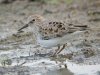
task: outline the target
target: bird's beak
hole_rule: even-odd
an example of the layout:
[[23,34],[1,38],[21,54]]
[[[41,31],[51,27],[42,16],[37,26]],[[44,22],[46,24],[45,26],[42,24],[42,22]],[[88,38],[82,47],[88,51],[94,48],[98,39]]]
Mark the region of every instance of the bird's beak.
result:
[[30,25],[27,24],[25,25],[19,29],[18,28],[18,32],[19,32],[23,31],[21,30],[28,27]]
[[18,34],[20,31],[21,33],[23,29],[28,27],[30,24],[34,23],[35,20],[34,19],[28,23],[19,29],[18,30]]

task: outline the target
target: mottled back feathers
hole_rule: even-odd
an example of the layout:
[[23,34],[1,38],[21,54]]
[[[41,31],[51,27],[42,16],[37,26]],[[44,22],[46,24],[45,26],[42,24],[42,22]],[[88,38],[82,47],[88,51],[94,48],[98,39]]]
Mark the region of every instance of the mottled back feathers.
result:
[[65,22],[54,21],[50,21],[48,22],[43,22],[43,25],[41,22],[41,26],[39,28],[39,33],[41,36],[41,38],[46,40],[56,38],[63,37],[65,35],[70,34],[76,31],[81,31],[86,29],[86,28],[78,26],[71,25],[70,27],[70,24],[65,23]]
[[29,19],[30,21],[24,26],[17,31],[20,31],[25,28],[29,26],[30,25],[34,26],[39,29],[36,29],[38,34],[39,34],[38,38],[40,36],[41,39],[46,40],[52,39],[55,38],[63,37],[65,35],[70,34],[76,31],[81,31],[86,29],[87,27],[77,25],[69,24],[63,21],[56,21],[52,20],[54,21],[45,20],[42,16],[38,15],[33,15],[29,17]]
[[49,39],[60,37],[61,37],[66,34],[67,34],[68,30],[67,27],[68,26],[63,23],[64,22],[60,22],[54,21],[55,22],[52,21],[50,22],[43,23],[43,25],[41,25],[40,29],[39,27],[39,32],[42,37],[42,39],[48,40]]

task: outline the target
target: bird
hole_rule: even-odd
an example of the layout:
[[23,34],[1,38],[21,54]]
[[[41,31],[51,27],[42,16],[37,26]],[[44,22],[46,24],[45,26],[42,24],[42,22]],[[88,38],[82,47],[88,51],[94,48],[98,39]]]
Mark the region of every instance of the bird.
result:
[[[58,54],[66,47],[67,43],[69,40],[69,39],[73,39],[71,38],[75,36],[74,35],[78,34],[79,32],[79,34],[85,31],[88,26],[86,25],[80,26],[82,25],[75,25],[68,23],[67,23],[64,21],[57,21],[53,20],[53,21],[45,19],[45,18],[40,15],[34,14],[36,15],[32,15],[28,17],[29,21],[28,23],[27,23],[19,29],[18,28],[18,33],[19,33],[24,29],[30,26],[31,28],[31,25],[34,33],[35,31],[36,39],[38,40],[36,40],[40,45],[42,47],[47,48],[58,47],[55,51],[55,53],[51,56],[54,56]],[[61,47],[62,45],[62,49]]]

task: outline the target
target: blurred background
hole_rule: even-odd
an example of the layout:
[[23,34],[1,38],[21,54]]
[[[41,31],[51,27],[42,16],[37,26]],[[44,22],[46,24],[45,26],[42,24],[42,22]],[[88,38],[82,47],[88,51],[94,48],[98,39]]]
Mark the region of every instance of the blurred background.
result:
[[[72,73],[64,67],[61,66],[57,63],[61,63],[67,59],[67,58],[66,54],[71,52],[70,50],[74,51],[76,49],[80,49],[89,47],[90,50],[95,50],[95,49],[100,51],[100,0],[0,0],[0,75],[43,75],[73,75],[73,73]],[[36,46],[36,40],[34,35],[31,30],[33,29],[31,28],[29,28],[24,31],[16,36],[17,30],[26,24],[28,20],[27,19],[30,15],[34,15],[32,14],[37,14],[42,16],[46,18],[48,20],[61,20],[69,22],[73,24],[84,25],[88,25],[89,27],[94,29],[93,31],[89,31],[89,34],[85,41],[83,40],[81,44],[74,44],[75,46],[68,48],[61,53],[58,59],[54,58],[52,60],[49,56],[53,53],[55,48],[50,49],[46,49],[39,47],[41,46]],[[100,65],[100,61],[98,58],[98,61],[94,60],[96,58],[94,55],[94,59],[90,58],[91,56],[88,58],[89,60],[88,62],[87,60],[83,63],[89,63],[90,60],[93,60],[99,63]],[[95,54],[99,56],[100,56],[100,52],[96,52],[99,54]],[[25,64],[24,66],[22,65]]]

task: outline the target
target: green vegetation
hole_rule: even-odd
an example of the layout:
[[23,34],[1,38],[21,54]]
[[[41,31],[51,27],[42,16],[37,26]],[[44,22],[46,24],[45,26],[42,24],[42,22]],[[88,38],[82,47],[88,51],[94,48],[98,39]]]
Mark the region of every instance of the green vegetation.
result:
[[31,1],[35,1],[45,3],[57,4],[62,2],[66,2],[66,4],[70,4],[75,0],[28,0]]
[[[57,4],[61,3],[62,2],[66,2],[64,3],[69,4],[73,2],[75,0],[27,0],[30,2],[35,2],[33,1],[44,3]],[[6,4],[11,3],[15,1],[18,1],[16,0],[3,0],[0,2]]]
[[74,0],[64,0],[67,4],[71,4]]

